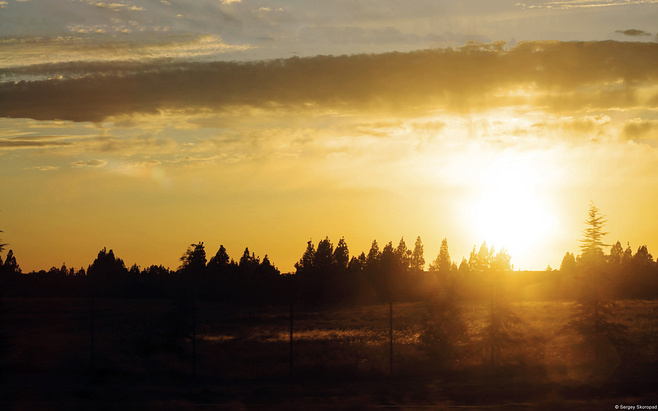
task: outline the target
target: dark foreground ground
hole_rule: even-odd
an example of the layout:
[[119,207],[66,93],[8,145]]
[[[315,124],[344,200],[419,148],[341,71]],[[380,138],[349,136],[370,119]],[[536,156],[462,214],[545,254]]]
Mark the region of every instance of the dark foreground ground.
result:
[[[591,366],[585,359],[589,355],[575,336],[564,332],[563,325],[571,314],[572,304],[560,302],[529,302],[512,305],[525,322],[505,353],[506,363],[492,370],[479,350],[474,349],[448,372],[437,366],[419,342],[428,312],[423,302],[394,305],[393,371],[391,375],[388,305],[321,310],[316,307],[295,306],[291,363],[289,307],[231,309],[215,303],[198,303],[195,318],[187,306],[168,300],[97,300],[94,304],[94,332],[92,340],[89,299],[12,299],[4,300],[0,408],[21,410],[58,409],[307,409],[311,408],[340,409],[451,409],[591,409],[614,410],[616,405],[658,405],[658,302],[648,301],[619,302],[615,319],[627,326],[627,344],[620,349],[607,347],[605,362]],[[471,334],[476,335],[484,317],[483,306],[466,305],[463,312]],[[191,337],[194,322],[198,333],[194,348]]]

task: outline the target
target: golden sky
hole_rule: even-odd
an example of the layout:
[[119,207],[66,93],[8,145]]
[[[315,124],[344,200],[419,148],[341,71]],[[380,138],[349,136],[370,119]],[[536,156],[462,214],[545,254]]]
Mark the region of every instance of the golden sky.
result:
[[101,247],[112,248],[127,264],[175,266],[189,243],[204,241],[211,256],[222,243],[236,260],[246,247],[288,272],[301,256],[308,240],[345,237],[352,255],[368,250],[373,238],[381,242],[423,239],[427,263],[434,259],[444,236],[457,263],[482,241],[508,249],[517,269],[558,268],[565,251],[576,251],[591,200],[609,218],[607,241],[658,249],[658,72],[658,10],[653,1],[425,2],[321,2],[179,1],[102,3],[88,1],[0,1],[0,228],[24,271],[90,264]]

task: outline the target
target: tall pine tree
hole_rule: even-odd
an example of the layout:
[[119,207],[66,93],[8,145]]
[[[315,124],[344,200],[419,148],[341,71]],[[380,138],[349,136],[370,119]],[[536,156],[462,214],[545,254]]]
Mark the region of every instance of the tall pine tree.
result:
[[620,343],[623,325],[615,323],[611,320],[613,303],[609,295],[610,278],[607,274],[606,256],[604,250],[608,245],[603,242],[603,238],[607,233],[604,228],[607,221],[596,206],[591,203],[588,216],[585,222],[586,228],[583,232],[583,237],[581,241],[581,255],[578,276],[577,308],[574,316],[568,326],[577,331],[587,340],[595,344],[595,357],[599,357],[599,347],[602,336],[613,343]]

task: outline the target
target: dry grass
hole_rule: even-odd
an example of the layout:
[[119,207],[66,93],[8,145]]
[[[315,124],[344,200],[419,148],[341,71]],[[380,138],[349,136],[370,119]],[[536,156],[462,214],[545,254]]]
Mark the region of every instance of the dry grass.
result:
[[[593,368],[587,365],[588,348],[577,335],[565,332],[565,326],[574,311],[574,304],[566,302],[521,302],[512,304],[513,311],[524,321],[515,331],[516,341],[505,349],[505,374],[492,380],[485,367],[485,357],[474,348],[456,365],[450,376],[433,364],[419,346],[419,337],[424,329],[428,311],[425,303],[398,303],[394,304],[393,365],[397,386],[389,387],[389,306],[381,305],[322,310],[312,307],[294,306],[293,374],[290,378],[290,320],[288,307],[235,310],[210,303],[199,304],[197,312],[197,378],[207,382],[213,401],[248,403],[251,395],[245,387],[257,386],[266,392],[260,393],[273,402],[284,401],[274,392],[293,389],[285,384],[294,382],[297,390],[310,390],[319,398],[335,395],[359,400],[359,405],[406,402],[405,395],[414,397],[416,402],[437,401],[467,402],[472,390],[492,400],[503,381],[509,385],[501,392],[509,398],[542,397],[560,387],[592,386],[599,389],[613,383],[622,366],[629,362],[646,375],[655,371],[650,365],[658,362],[658,301],[620,301],[615,308],[614,320],[627,326],[628,347],[614,348],[603,367]],[[89,380],[89,331],[88,300],[10,300],[6,331],[10,335],[9,366],[12,374],[10,388],[27,396],[84,397],[86,391],[75,387]],[[118,385],[134,395],[138,387],[173,384],[164,397],[177,399],[191,375],[191,339],[180,338],[177,346],[166,345],[161,340],[172,324],[173,303],[168,301],[98,300],[97,305],[96,334],[96,375],[105,386]],[[486,305],[464,304],[461,311],[473,338],[486,322]],[[39,386],[56,380],[68,388],[56,394]],[[363,393],[352,392],[357,386]],[[561,390],[557,397],[560,402],[563,395]],[[286,385],[272,387],[273,382]]]

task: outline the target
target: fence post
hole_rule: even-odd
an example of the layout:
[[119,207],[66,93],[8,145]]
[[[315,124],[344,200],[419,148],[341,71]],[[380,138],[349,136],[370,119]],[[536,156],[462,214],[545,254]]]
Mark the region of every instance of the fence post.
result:
[[95,370],[95,294],[94,286],[92,278],[94,276],[87,273],[88,279],[87,277],[90,294],[90,368],[92,372]]
[[393,375],[393,303],[391,298],[389,301],[389,314],[390,348],[390,375]]
[[294,331],[293,324],[293,318],[294,310],[293,312],[294,303],[292,299],[290,301],[290,322],[289,345],[289,359],[290,375],[292,378],[293,374],[293,329]]

